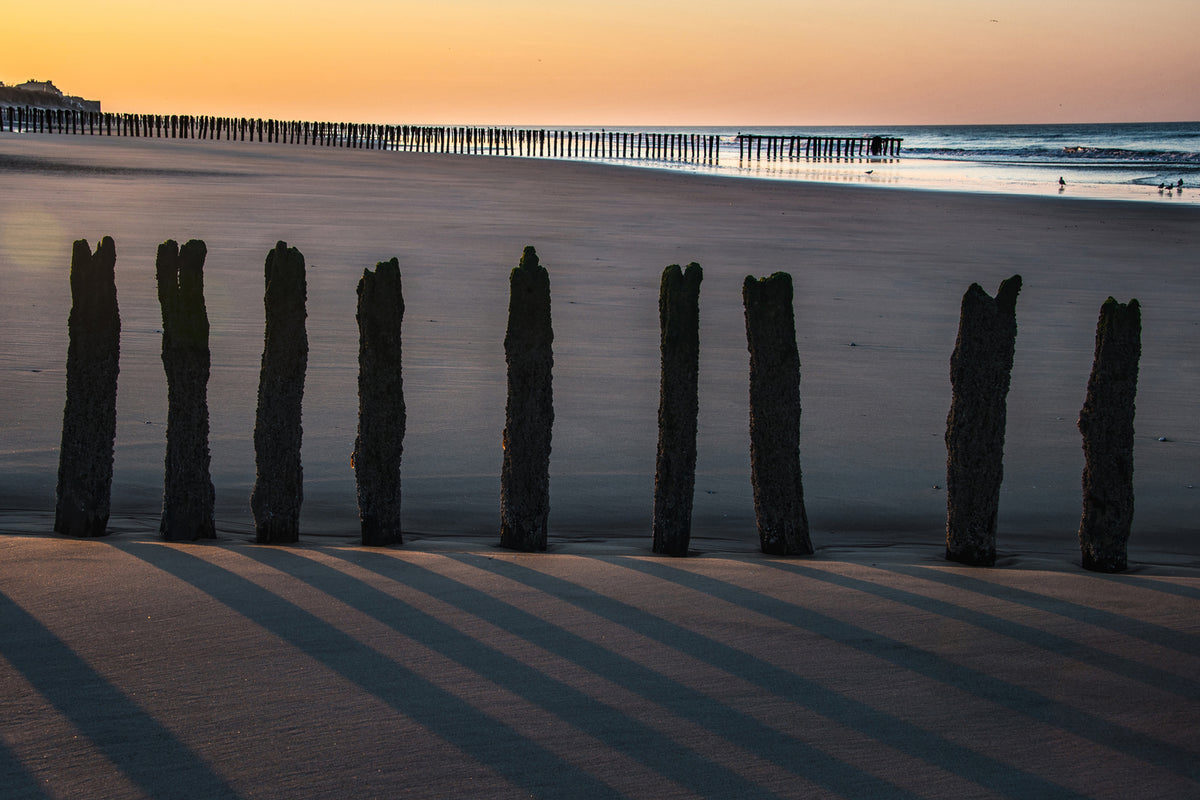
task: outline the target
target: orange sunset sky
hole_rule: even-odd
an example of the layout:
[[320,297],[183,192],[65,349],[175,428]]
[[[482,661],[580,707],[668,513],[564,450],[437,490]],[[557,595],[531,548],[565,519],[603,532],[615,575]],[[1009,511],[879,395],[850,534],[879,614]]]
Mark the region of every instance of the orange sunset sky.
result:
[[102,101],[108,111],[434,124],[625,125],[718,125],[921,124],[1200,120],[1200,0],[538,0],[204,0],[194,3],[135,0],[16,2],[3,11],[0,81],[51,80],[64,92]]

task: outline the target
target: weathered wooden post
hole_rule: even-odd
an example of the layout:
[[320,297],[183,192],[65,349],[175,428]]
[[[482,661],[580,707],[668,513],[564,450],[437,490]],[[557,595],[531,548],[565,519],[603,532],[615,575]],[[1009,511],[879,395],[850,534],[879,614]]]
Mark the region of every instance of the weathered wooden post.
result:
[[72,305],[68,321],[69,341],[66,368],[66,394],[56,496],[55,532],[76,537],[96,537],[105,535],[110,509],[116,422],[117,381],[119,369],[120,321],[115,282],[115,245],[112,238],[104,236],[93,255],[86,240],[74,241],[70,277]]
[[748,275],[742,285],[748,347],[750,354],[750,411],[751,473],[756,517],[762,553],[778,555],[800,555],[813,553],[804,503],[799,453],[800,403],[800,363],[796,344],[792,280],[788,273],[778,272],[759,281]]
[[257,473],[251,499],[257,543],[292,543],[299,539],[299,516],[303,495],[303,477],[301,459],[302,422],[301,413],[308,348],[305,320],[306,284],[304,258],[300,252],[280,241],[267,257],[265,265],[265,341],[261,365],[256,422],[254,437]]
[[162,360],[167,379],[168,399],[164,489],[160,533],[166,540],[192,540],[215,537],[214,509],[215,495],[210,473],[209,428],[207,389],[210,372],[209,327],[203,292],[203,266],[207,254],[204,241],[190,240],[181,249],[173,239],[159,245],[156,261],[156,278],[163,323]]
[[508,369],[506,419],[502,442],[503,458],[501,477],[501,546],[522,551],[541,551],[546,549],[549,506],[549,462],[554,414],[552,391],[553,339],[548,272],[540,265],[534,247],[526,247],[518,265],[510,274],[510,303],[504,347]]
[[699,316],[699,290],[703,275],[699,264],[690,263],[684,271],[677,265],[667,266],[662,275],[659,300],[661,363],[660,395],[653,523],[653,552],[685,557],[689,547],[695,476],[698,405]]
[[958,335],[951,359],[952,400],[945,437],[947,448],[947,559],[975,566],[991,566],[995,562],[997,517],[1003,470],[1003,451],[1006,423],[1006,397],[1009,389],[1016,334],[1015,305],[1022,281],[1018,274],[1002,282],[994,300],[977,284],[972,284],[963,297]]
[[352,462],[355,473],[362,545],[383,546],[402,543],[401,516],[401,462],[406,424],[406,409],[403,395],[401,331],[404,307],[398,258],[377,263],[374,274],[367,268],[358,284],[357,320],[359,329],[359,421]]
[[1134,508],[1133,467],[1135,397],[1141,348],[1140,339],[1141,330],[1140,307],[1136,298],[1125,305],[1110,297],[1102,306],[1097,327],[1093,368],[1089,379],[1086,398],[1078,420],[1085,456],[1083,479],[1083,510],[1079,533],[1083,567],[1092,571],[1119,572],[1127,567],[1127,544],[1130,534]]

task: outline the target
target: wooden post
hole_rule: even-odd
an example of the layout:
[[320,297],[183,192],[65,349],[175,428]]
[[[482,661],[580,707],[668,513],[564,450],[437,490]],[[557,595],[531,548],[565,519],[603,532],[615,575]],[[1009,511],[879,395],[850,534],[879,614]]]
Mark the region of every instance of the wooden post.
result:
[[792,281],[788,273],[778,272],[759,281],[748,275],[743,285],[747,340],[750,357],[750,410],[751,472],[756,518],[762,552],[777,555],[803,555],[813,553],[803,496],[802,479],[799,456],[800,404],[800,363],[796,344]]
[[406,423],[406,410],[403,396],[401,331],[404,309],[399,262],[394,258],[377,264],[374,272],[366,269],[358,284],[357,320],[360,334],[358,391],[359,401],[359,421],[352,462],[355,472],[362,545],[383,546],[402,543],[401,520],[401,463]]
[[210,371],[209,326],[203,294],[203,267],[206,255],[205,242],[191,239],[180,249],[175,241],[169,239],[158,247],[156,262],[156,280],[163,323],[162,358],[167,381],[168,395],[164,489],[160,533],[166,540],[192,540],[215,537],[214,509],[215,495],[210,473],[208,386]]
[[69,536],[96,537],[105,535],[110,509],[116,422],[117,379],[119,370],[120,322],[115,283],[115,245],[111,237],[104,236],[93,255],[86,240],[74,241],[70,277],[72,305],[68,321],[69,340],[66,367],[66,393],[56,495],[55,531]]
[[1006,422],[1006,397],[1009,389],[1016,334],[1015,305],[1022,281],[1018,274],[1002,282],[994,300],[977,284],[972,284],[963,297],[958,335],[951,361],[952,403],[947,422],[947,559],[975,566],[992,566],[996,552],[996,527],[1003,470],[1003,450]]
[[700,265],[691,262],[684,271],[677,265],[667,266],[662,275],[659,301],[661,366],[653,529],[653,552],[684,557],[688,551],[694,493],[698,407],[699,319],[699,290],[703,275]]
[[1141,326],[1140,307],[1136,299],[1124,305],[1110,297],[1102,306],[1096,332],[1094,362],[1078,424],[1083,440],[1085,463],[1083,475],[1083,511],[1079,531],[1083,568],[1103,572],[1123,572],[1127,565],[1127,549],[1134,509],[1133,471],[1135,402],[1141,346]]
[[305,321],[306,286],[304,257],[281,240],[266,258],[264,299],[266,327],[258,393],[258,404],[254,437],[257,473],[251,500],[257,542],[272,544],[297,542],[299,538],[299,517],[303,494],[301,410],[308,349]]
[[501,546],[522,551],[545,551],[547,544],[549,503],[549,462],[554,414],[552,391],[552,335],[549,273],[540,265],[534,247],[526,247],[519,264],[510,274],[510,304],[504,347],[508,370],[506,422],[502,437],[503,457],[501,476]]

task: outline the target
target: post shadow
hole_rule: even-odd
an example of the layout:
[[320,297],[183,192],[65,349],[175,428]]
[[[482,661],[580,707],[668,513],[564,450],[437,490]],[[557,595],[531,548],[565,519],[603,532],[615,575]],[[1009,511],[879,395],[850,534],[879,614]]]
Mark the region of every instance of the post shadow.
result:
[[[879,797],[906,797],[899,788],[840,760],[812,744],[783,733],[753,715],[698,690],[680,673],[653,669],[636,658],[592,640],[509,601],[423,566],[374,552],[338,551],[333,556],[422,592],[510,632],[516,632],[535,645],[656,704],[756,756],[825,787],[838,796],[855,796],[856,791]],[[675,626],[663,618],[635,610],[614,599],[595,593],[579,584],[538,571],[529,571],[508,560],[498,569],[491,569],[497,561],[460,553],[450,558],[515,580],[675,648]],[[683,762],[677,768],[687,769],[693,780],[729,787],[728,776],[721,775],[713,765]],[[725,646],[699,632],[685,631],[681,634],[701,643],[692,651],[708,657]],[[632,621],[612,609],[627,609],[638,616]],[[719,667],[740,675],[739,668],[723,662]],[[684,752],[677,759],[669,749],[665,756],[680,761],[690,757]],[[743,784],[736,797],[752,795]],[[763,685],[765,691],[776,691],[779,687]]]
[[[1167,769],[1194,781],[1200,779],[1200,766],[1190,748],[1161,738],[1155,738],[1087,709],[1087,704],[1058,699],[1052,691],[1048,693],[959,660],[820,611],[804,603],[805,587],[796,587],[796,600],[783,599],[709,575],[694,572],[674,562],[617,556],[605,559],[636,571],[662,577],[753,612],[769,616],[796,629],[820,635],[887,662],[897,669],[917,674],[987,703],[1019,714],[1035,722]],[[1017,765],[996,759],[983,747],[953,743],[925,730],[917,735],[918,740],[897,748],[942,766],[1001,793],[1017,798],[1081,796],[1033,773],[1023,773]],[[774,563],[767,566],[799,575],[812,574],[808,567],[794,563]],[[828,582],[845,584],[844,578],[821,571],[820,578]],[[872,737],[885,742],[879,727],[866,728]],[[910,745],[927,750],[923,755],[910,751]],[[748,678],[748,670],[737,674]]]
[[299,517],[303,496],[303,476],[301,458],[302,424],[301,412],[308,348],[305,320],[306,284],[304,259],[300,251],[280,241],[267,257],[265,265],[265,340],[261,366],[255,431],[256,477],[251,499],[257,542],[269,544],[293,543],[299,540]]
[[[285,572],[469,670],[483,680],[560,719],[564,719],[597,742],[698,793],[718,785],[737,798],[772,798],[776,796],[725,766],[683,747],[662,746],[661,731],[580,689],[569,677],[562,677],[553,669],[518,658],[490,640],[458,627],[453,619],[441,619],[356,576],[293,552],[258,549],[249,557]],[[548,635],[534,637],[539,645],[578,665],[589,651],[607,651],[606,665],[621,657],[578,637],[573,636],[494,596],[423,567],[394,559],[383,553],[358,551],[347,559],[338,553],[334,557],[426,593],[472,616],[481,616],[507,632],[529,638],[531,628]],[[711,720],[732,724],[737,712],[715,703]],[[701,695],[674,684],[670,677],[659,676],[661,683],[671,687],[667,692]],[[768,726],[760,725],[759,736],[775,733]],[[605,678],[620,683],[620,677],[603,672]],[[563,638],[572,638],[571,646],[563,647]],[[646,697],[653,702],[669,702],[657,697]],[[628,687],[635,694],[642,687]]]
[[66,393],[56,495],[55,532],[77,537],[105,536],[110,510],[116,423],[116,403],[121,328],[115,282],[115,243],[111,237],[104,236],[93,255],[86,239],[74,241],[70,277],[72,305],[68,321],[69,342],[66,366]]
[[689,263],[685,271],[678,265],[668,266],[661,276],[659,303],[661,365],[654,508],[652,527],[652,551],[658,553],[685,557],[688,551],[694,495],[698,409],[699,317],[699,292],[704,273],[698,263]]
[[747,339],[750,356],[750,435],[751,473],[756,518],[762,553],[778,555],[805,555],[813,553],[804,501],[799,453],[800,415],[800,362],[796,344],[792,280],[788,273],[779,272],[756,281],[751,275],[744,278],[743,291]]
[[357,286],[358,302],[356,317],[359,329],[359,421],[352,462],[355,473],[362,545],[381,546],[402,543],[401,516],[401,462],[406,424],[406,409],[403,395],[401,330],[404,312],[401,277],[398,258],[385,262],[378,262],[374,272],[366,268]]
[[[123,546],[124,551],[181,580],[259,626],[320,665],[447,742],[455,757],[475,760],[535,797],[551,796],[554,786],[571,785],[574,797],[616,800],[621,796],[599,779],[529,736],[476,707],[472,699],[445,688],[437,680],[390,657],[367,642],[251,580],[212,562],[197,551],[163,547]],[[246,557],[286,570],[300,557],[283,550],[247,550]],[[378,618],[398,605],[389,594],[383,603],[374,603],[370,613]],[[305,568],[331,577],[331,571],[305,559]],[[427,629],[423,618],[412,632],[418,634]],[[343,575],[338,580],[341,586],[352,580]],[[408,613],[407,626],[417,619]],[[362,591],[355,593],[360,608]],[[327,583],[320,590],[335,588]]]
[[203,293],[203,267],[206,256],[206,244],[199,240],[189,240],[181,249],[173,239],[159,245],[156,260],[156,278],[163,323],[162,358],[168,386],[168,404],[163,505],[160,527],[162,538],[169,540],[194,540],[215,537],[214,506],[215,494],[210,472],[209,421],[207,386],[210,374],[209,325]]
[[533,246],[525,248],[519,264],[510,274],[510,301],[507,328],[504,344],[507,367],[507,387],[506,422],[502,438],[503,454],[501,477],[501,546],[521,551],[544,551],[547,545],[549,502],[549,463],[554,412],[552,391],[553,339],[548,271],[540,264]]
[[[0,591],[0,655],[29,682],[42,699],[72,724],[106,759],[148,797],[180,797],[184,785],[192,796],[224,800],[237,800],[242,796],[212,769],[211,765],[172,731],[98,671],[85,658],[18,603]],[[5,798],[18,787],[2,782]],[[57,754],[47,753],[51,760]]]
[[[513,560],[490,559],[478,554],[452,554],[450,558],[524,584],[669,647],[758,687],[767,696],[778,696],[847,727],[890,748],[976,782],[1000,796],[1017,797],[1075,797],[1048,780],[912,722],[843,691],[832,689],[801,671],[786,668],[648,610]],[[776,599],[692,571],[675,561],[614,556],[596,558],[605,562],[698,591],[706,595],[786,622],[795,629],[830,637],[871,655],[897,662],[900,669],[908,666],[902,656],[910,652],[927,664],[938,664],[941,657],[897,642],[881,634],[813,612],[799,604],[790,610]],[[908,797],[904,789],[837,759],[818,746],[804,754],[805,743],[770,734],[747,749],[766,758],[775,747],[791,748],[793,763],[802,765],[807,778],[844,797]],[[963,674],[976,675],[973,671],[957,668]]]
[[1003,470],[1003,451],[1006,423],[1006,397],[1009,389],[1017,329],[1015,315],[1016,299],[1021,287],[1021,276],[1015,275],[1001,283],[995,298],[990,297],[976,282],[969,287],[962,300],[959,329],[950,367],[952,398],[945,437],[947,448],[947,559],[975,566],[991,566],[995,562],[997,517]]
[[1079,532],[1083,568],[1104,573],[1125,571],[1127,564],[1127,548],[1134,510],[1133,462],[1135,401],[1141,346],[1141,326],[1140,307],[1136,298],[1123,305],[1111,297],[1102,305],[1097,326],[1093,367],[1089,379],[1085,401],[1078,420],[1078,427],[1083,437],[1085,464],[1083,475],[1083,509]]

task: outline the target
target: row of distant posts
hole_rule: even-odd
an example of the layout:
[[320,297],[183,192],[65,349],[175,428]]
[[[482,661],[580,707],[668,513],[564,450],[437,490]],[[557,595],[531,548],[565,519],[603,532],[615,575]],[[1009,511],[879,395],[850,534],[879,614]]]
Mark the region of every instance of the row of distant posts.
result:
[[720,139],[716,135],[688,133],[558,130],[494,127],[450,126],[415,126],[176,115],[118,114],[61,109],[43,109],[28,107],[0,107],[0,131],[179,139],[252,141],[358,149],[453,154],[470,154],[583,159],[639,159],[711,164],[719,163]]
[[903,139],[878,135],[857,137],[834,137],[739,134],[737,138],[740,161],[749,160],[830,160],[898,156]]
[[[1020,275],[1003,282],[994,298],[973,283],[963,297],[958,335],[950,363],[952,401],[947,423],[947,559],[987,567],[994,563],[1008,387],[1013,361]],[[107,532],[114,455],[120,326],[115,284],[115,244],[105,236],[93,254],[85,240],[73,243],[67,384],[56,500],[55,531],[72,536],[102,536]],[[760,280],[748,275],[742,285],[749,368],[751,483],[762,552],[784,556],[812,554],[800,469],[800,375],[790,274],[779,272]],[[203,283],[204,243],[194,239],[181,247],[169,240],[157,250],[156,273],[163,324],[162,358],[169,387],[162,533],[169,541],[215,538],[214,493],[209,467],[207,388],[210,360]],[[552,386],[553,352],[549,273],[529,246],[510,275],[510,306],[504,344],[508,382],[500,487],[501,546],[523,551],[545,551],[548,537],[549,467],[554,411]],[[305,264],[300,252],[280,241],[265,259],[265,329],[254,440],[257,472],[251,499],[257,542],[270,544],[298,542],[302,496],[301,407],[307,360]],[[1093,369],[1078,424],[1084,440],[1083,514],[1078,533],[1084,568],[1109,572],[1124,570],[1133,511],[1133,422],[1141,333],[1140,305],[1108,299],[1100,309]],[[358,285],[359,367],[359,425],[352,457],[363,545],[401,545],[401,460],[407,419],[403,397],[401,328],[404,310],[399,263],[395,258],[365,271]],[[664,269],[659,296],[661,375],[651,549],[657,553],[684,557],[689,549],[695,475],[698,396],[700,265]]]
[[[611,160],[652,160],[719,165],[720,161],[720,137],[709,134],[652,132],[595,131],[457,126],[415,126],[176,115],[117,114],[66,109],[48,109],[0,106],[0,131],[181,139],[254,141],[369,150]],[[902,139],[882,136],[838,137],[741,134],[737,136],[739,160],[828,160],[899,156]]]

